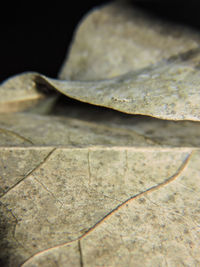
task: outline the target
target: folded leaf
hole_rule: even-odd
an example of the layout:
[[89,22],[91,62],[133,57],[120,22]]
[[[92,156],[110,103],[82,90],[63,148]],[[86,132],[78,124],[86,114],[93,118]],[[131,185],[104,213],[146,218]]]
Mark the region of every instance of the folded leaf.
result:
[[175,55],[181,54],[199,47],[200,40],[200,36],[199,32],[186,27],[165,20],[149,14],[134,6],[134,4],[128,4],[123,2],[119,3],[116,1],[101,7],[95,9],[86,16],[80,24],[74,36],[74,39],[60,73],[60,78],[64,80],[68,79],[75,80],[96,80],[110,78],[143,68]]
[[[196,122],[180,122],[164,121],[146,117],[141,117],[137,118],[115,112],[99,111],[94,112],[94,110],[84,112],[87,118],[83,117],[84,110],[75,106],[70,108],[68,112],[68,117],[52,116],[42,116],[29,113],[7,114],[0,115],[0,146],[38,146],[42,145],[49,146],[97,146],[121,146],[152,147],[200,147],[200,140],[199,136],[200,130],[200,124]],[[70,114],[74,112],[78,112],[79,109],[79,113],[73,118]]]
[[37,81],[42,84],[53,87],[62,93],[74,99],[89,103],[114,109],[125,113],[134,114],[139,114],[151,116],[162,119],[171,120],[187,120],[200,121],[200,69],[196,65],[200,58],[200,50],[199,48],[190,52],[171,59],[162,61],[157,64],[149,66],[149,67],[114,78],[100,81],[92,81],[88,82],[84,81],[61,81],[49,79],[43,76],[38,76]]
[[[168,260],[174,265],[182,263],[192,266],[200,262],[199,253],[199,214],[198,209],[199,193],[199,162],[200,152],[197,147],[173,147],[150,143],[148,139],[138,135],[130,130],[126,133],[121,129],[116,130],[111,127],[82,122],[72,119],[58,118],[28,114],[9,115],[1,116],[1,126],[8,136],[12,136],[13,140],[0,147],[0,186],[1,190],[0,203],[0,228],[5,230],[1,232],[0,247],[0,258],[8,266],[51,266],[55,261],[61,266],[68,262],[70,267],[75,262],[83,262],[90,266],[123,266],[135,262],[139,265],[142,257],[144,264],[164,264],[166,255]],[[51,140],[52,144],[45,142],[46,138]],[[112,140],[107,146],[106,140]],[[24,137],[24,143],[21,142]]]
[[45,87],[59,91],[59,92],[77,100],[114,109],[125,113],[146,115],[168,120],[187,120],[200,121],[200,70],[199,66],[200,58],[200,50],[199,45],[200,35],[186,28],[162,22],[135,9],[120,4],[111,4],[106,7],[91,13],[81,25],[71,49],[67,63],[63,66],[60,77],[67,80],[55,80],[36,73],[28,73],[12,78],[4,83],[0,88],[1,97],[0,112],[24,110],[27,106],[33,105],[33,100],[41,98]]
[[21,79],[21,76],[15,76],[5,81],[0,87],[0,113],[15,112],[25,110],[34,106],[40,102],[44,97],[43,93],[38,91],[34,83],[34,75],[30,73],[26,73],[28,74],[24,75],[23,79]]
[[[0,88],[0,266],[16,267],[45,266],[142,266],[200,266],[199,242],[200,238],[200,214],[199,210],[200,194],[200,71],[199,64],[200,60],[199,35],[178,26],[170,26],[129,7],[117,4],[111,4],[90,14],[79,28],[71,49],[67,65],[62,67],[61,76],[64,80],[52,79],[38,73],[27,73],[16,76],[4,82]],[[52,91],[64,97],[55,103],[56,97],[46,94]],[[94,105],[68,101],[65,96]],[[8,113],[27,110],[23,113]]]

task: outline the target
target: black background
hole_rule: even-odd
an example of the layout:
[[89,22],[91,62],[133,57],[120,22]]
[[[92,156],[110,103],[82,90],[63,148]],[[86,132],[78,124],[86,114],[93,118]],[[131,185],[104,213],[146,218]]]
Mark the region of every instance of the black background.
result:
[[[5,7],[1,6],[1,12],[3,16],[1,16],[0,33],[0,82],[12,75],[27,71],[35,71],[55,78],[63,61],[72,38],[74,30],[81,18],[90,10],[97,6],[111,1],[102,1],[94,0],[92,1],[59,1],[48,1],[48,3],[42,5],[31,1],[27,1],[26,5],[22,2],[18,1],[10,4]],[[196,28],[200,30],[199,0],[182,1],[148,0],[133,0],[132,3],[158,15],[163,18],[177,21]]]

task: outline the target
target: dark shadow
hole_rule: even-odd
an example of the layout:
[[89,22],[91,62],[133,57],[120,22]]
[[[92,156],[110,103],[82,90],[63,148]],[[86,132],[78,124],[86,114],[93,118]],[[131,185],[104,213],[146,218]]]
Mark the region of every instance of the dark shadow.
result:
[[148,13],[169,21],[182,24],[200,30],[199,9],[200,5],[199,1],[195,0],[186,1],[176,0],[129,0],[128,2],[144,10]]

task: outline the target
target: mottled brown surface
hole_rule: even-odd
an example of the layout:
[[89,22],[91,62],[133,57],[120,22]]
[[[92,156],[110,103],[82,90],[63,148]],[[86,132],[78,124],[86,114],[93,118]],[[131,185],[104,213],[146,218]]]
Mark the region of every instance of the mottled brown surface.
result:
[[[139,266],[142,256],[146,266],[171,265],[183,264],[193,265],[199,263],[198,245],[199,235],[198,224],[200,220],[198,209],[199,197],[199,135],[196,131],[199,127],[199,123],[187,122],[173,122],[150,119],[127,118],[123,120],[119,114],[114,112],[109,118],[112,123],[95,122],[71,118],[36,115],[24,113],[4,115],[0,116],[1,131],[6,135],[1,136],[0,159],[1,219],[1,226],[3,237],[0,243],[2,250],[0,258],[9,266],[18,266],[25,261],[24,266],[66,266],[81,266],[81,261],[86,266],[129,266],[134,262],[135,266]],[[164,129],[158,136],[148,128]],[[182,137],[184,130],[187,135],[186,140]],[[168,135],[173,132],[173,139]]]
[[199,136],[200,130],[200,126],[199,122],[181,121],[176,122],[160,120],[146,117],[133,117],[113,111],[114,112],[93,109],[89,112],[86,107],[81,108],[76,106],[71,106],[65,116],[49,116],[27,113],[6,114],[0,115],[0,146],[38,146],[42,145],[49,146],[89,146],[93,145],[108,146],[129,146],[142,147],[146,146],[155,147],[161,146],[174,147],[200,147],[200,140]]
[[200,97],[199,93],[200,87],[200,71],[199,67],[200,57],[200,37],[199,33],[186,28],[158,20],[132,7],[122,6],[116,3],[112,3],[89,14],[81,24],[74,38],[68,58],[62,69],[59,79],[51,79],[37,73],[27,73],[13,77],[0,86],[0,91],[3,96],[0,100],[0,112],[22,111],[36,103],[40,98],[44,97],[43,93],[48,91],[48,89],[57,91],[74,99],[92,104],[106,107],[130,114],[140,114],[168,120],[187,120],[200,121]]
[[22,80],[20,76],[15,76],[7,80],[3,83],[0,86],[0,113],[15,112],[25,110],[32,107],[39,103],[43,98],[44,100],[44,95],[36,89],[34,79],[34,75],[30,74],[32,73],[27,73]]
[[[200,50],[198,46],[199,35],[178,26],[171,27],[164,23],[160,23],[137,10],[123,8],[117,4],[111,4],[90,14],[79,28],[72,47],[67,64],[61,71],[61,76],[69,80],[52,79],[37,73],[27,73],[16,76],[6,81],[0,87],[0,266],[15,267],[100,266],[112,267],[123,266],[149,267],[200,266],[200,122],[199,68]],[[56,97],[48,95],[52,90],[92,105],[61,101],[56,102]]]
[[67,56],[60,73],[60,78],[66,80],[66,79],[75,80],[97,80],[114,77],[149,66],[163,60],[199,47],[200,37],[199,32],[195,31],[183,26],[174,24],[146,13],[133,5],[121,3],[113,2],[105,6],[95,9],[84,17],[77,29],[74,36],[73,42]]
[[[4,253],[10,254],[13,250],[19,263],[26,262],[23,266],[43,266],[41,262],[45,262],[46,266],[54,266],[52,262],[57,261],[58,266],[62,266],[63,262],[71,261],[70,266],[79,266],[80,260],[77,265],[72,262],[72,258],[80,259],[80,253],[77,242],[81,242],[81,254],[82,260],[86,266],[129,266],[134,262],[138,267],[142,258],[146,265],[165,266],[167,261],[172,266],[183,263],[192,266],[199,263],[199,207],[196,203],[199,203],[199,150],[186,148],[147,148],[119,147],[103,148],[99,147],[81,148],[47,148],[43,147],[27,148],[1,148],[1,154],[8,159],[3,166],[9,168],[11,164],[7,155],[12,152],[19,166],[18,171],[24,175],[19,183],[14,184],[1,196],[0,200],[4,208],[2,218],[12,211],[9,222],[14,229],[8,239],[9,241],[16,240],[12,245],[12,250],[4,248]],[[24,162],[17,156],[27,151],[31,153],[49,153],[39,164],[35,165],[33,171],[25,175],[23,174],[24,170],[19,164]],[[4,176],[4,180],[17,175],[13,170],[12,175]],[[9,257],[8,266],[16,266]],[[22,159],[29,162],[32,156]]]

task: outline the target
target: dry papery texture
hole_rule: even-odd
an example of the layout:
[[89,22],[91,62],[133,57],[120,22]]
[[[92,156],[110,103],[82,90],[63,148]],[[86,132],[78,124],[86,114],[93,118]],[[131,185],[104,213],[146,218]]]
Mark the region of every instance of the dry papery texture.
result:
[[135,70],[142,69],[152,64],[159,62],[163,59],[167,59],[172,56],[186,53],[199,47],[200,37],[199,33],[183,26],[174,24],[149,14],[138,8],[133,5],[115,2],[92,11],[83,20],[78,27],[70,50],[64,63],[59,75],[61,79],[80,80],[98,80],[108,78],[112,78]]
[[[200,266],[200,145],[199,68],[200,50],[198,46],[199,34],[178,26],[161,23],[136,9],[114,3],[93,11],[84,20],[77,31],[69,54],[67,63],[63,65],[60,75],[63,80],[49,78],[37,73],[25,73],[9,79],[0,86],[0,266],[13,267],[100,266],[110,267],[123,266],[149,267]],[[75,99],[95,105],[83,104],[69,101],[66,97],[56,102],[56,96],[50,94],[55,91]],[[151,116],[134,115],[143,114]]]
[[[68,147],[55,148],[43,146],[37,147],[17,147],[1,148],[1,176],[7,180],[7,185],[1,184],[4,189],[0,199],[1,203],[1,260],[6,262],[7,266],[18,266],[24,262],[24,266],[61,266],[81,266],[81,261],[86,266],[129,266],[133,264],[140,266],[142,258],[144,266],[198,266],[200,262],[199,253],[199,226],[200,220],[199,201],[200,189],[199,174],[199,162],[200,150],[192,148],[154,148],[118,147]],[[73,262],[74,257],[78,263]]]
[[18,76],[10,78],[4,82],[0,85],[0,113],[15,112],[28,109],[34,106],[40,102],[45,96],[43,93],[38,91],[35,86],[34,79],[34,75],[30,74],[28,74],[23,76],[23,79],[21,79],[21,76]]
[[[68,111],[68,116],[47,116],[29,113],[4,114],[0,115],[0,182],[1,224],[0,259],[8,266],[64,266],[112,266],[141,266],[141,259],[145,266],[196,266],[200,265],[199,250],[200,198],[199,159],[200,153],[199,122],[175,122],[136,117],[107,110],[87,110],[82,107],[71,106]],[[103,122],[106,116],[107,122]]]
[[54,90],[77,100],[114,109],[125,113],[146,115],[169,120],[200,120],[200,70],[199,66],[200,58],[200,34],[184,27],[161,21],[132,7],[115,3],[113,3],[105,7],[96,10],[88,15],[77,30],[67,61],[63,65],[60,75],[61,80],[49,78],[37,73],[27,73],[11,78],[3,83],[0,88],[1,97],[0,101],[1,105],[0,112],[22,110],[27,107],[24,103],[35,104],[32,102],[41,98],[46,89]]
[[200,147],[200,123],[189,121],[167,121],[141,116],[132,116],[109,110],[103,110],[99,109],[82,107],[74,105],[69,107],[66,106],[64,116],[62,111],[62,116],[54,115],[48,116],[37,114],[27,113],[5,114],[0,114],[0,146],[16,146],[20,145],[27,146],[38,146],[42,145],[47,146],[127,146],[143,147],[147,146],[154,147]]

